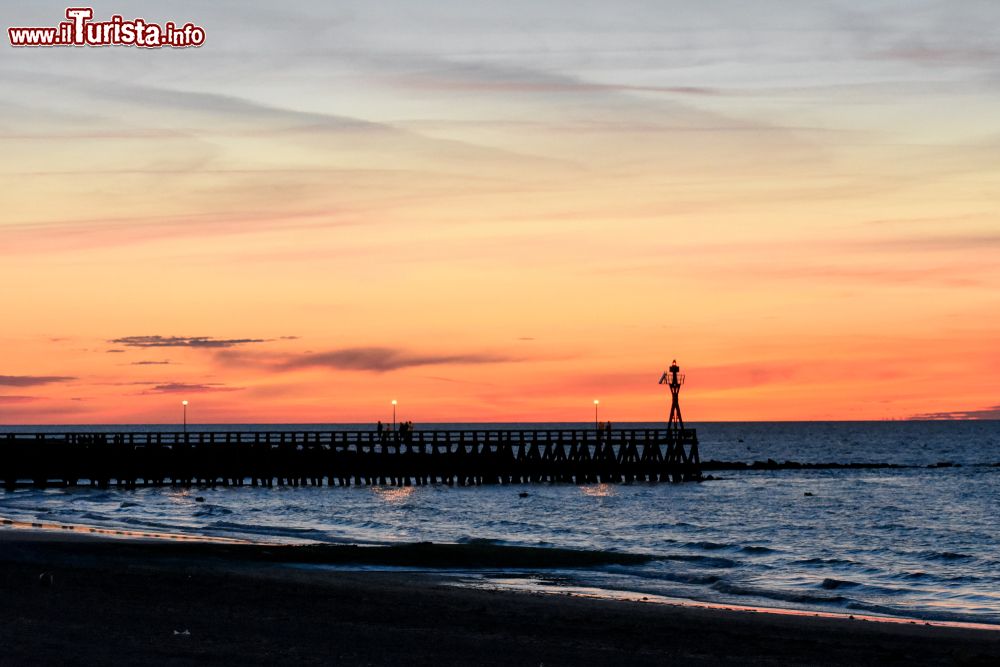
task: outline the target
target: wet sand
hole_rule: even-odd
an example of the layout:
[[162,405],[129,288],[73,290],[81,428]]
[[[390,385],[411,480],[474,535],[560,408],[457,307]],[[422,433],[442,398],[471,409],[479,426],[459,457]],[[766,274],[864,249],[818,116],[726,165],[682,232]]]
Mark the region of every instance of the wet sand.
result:
[[536,567],[592,564],[604,556],[529,549],[500,554],[484,545],[450,547],[411,545],[397,549],[317,548],[109,539],[70,534],[0,529],[0,664],[259,664],[288,660],[294,664],[494,664],[498,665],[741,664],[777,665],[1000,664],[1000,632],[993,631],[678,606],[453,587],[441,577],[427,574],[329,571],[300,565],[367,561],[397,565],[469,567],[486,560],[492,567]]

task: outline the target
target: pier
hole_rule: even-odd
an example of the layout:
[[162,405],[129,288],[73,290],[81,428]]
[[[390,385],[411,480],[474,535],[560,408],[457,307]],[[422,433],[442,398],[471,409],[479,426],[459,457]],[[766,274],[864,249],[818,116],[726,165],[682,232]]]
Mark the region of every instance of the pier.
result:
[[337,431],[122,432],[0,435],[0,479],[8,489],[23,483],[38,486],[73,486],[82,484],[131,488],[144,485],[309,486],[394,485],[399,486],[437,484],[468,486],[487,484],[677,482],[701,479],[697,436],[693,429],[641,429],[601,430],[591,429],[499,429],[489,430]]
[[189,431],[187,427],[187,401],[182,401],[185,427],[179,432],[145,431],[0,434],[0,482],[8,489],[27,483],[38,487],[90,485],[99,487],[178,486],[338,486],[385,485],[404,486],[438,484],[472,486],[496,484],[678,482],[702,480],[696,430],[684,427],[678,396],[685,379],[675,360],[658,382],[671,390],[671,410],[665,429],[614,429],[595,420],[594,428],[544,429],[444,429],[414,430],[411,424],[397,429],[394,409],[393,429],[349,430],[248,431],[236,428],[220,431]]

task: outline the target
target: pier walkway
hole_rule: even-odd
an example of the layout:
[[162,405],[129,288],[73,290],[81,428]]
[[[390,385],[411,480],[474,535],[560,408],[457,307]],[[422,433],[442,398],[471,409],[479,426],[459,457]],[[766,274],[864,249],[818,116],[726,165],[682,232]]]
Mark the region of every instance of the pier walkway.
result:
[[486,484],[676,482],[698,480],[702,475],[695,429],[641,429],[601,430],[593,429],[504,429],[482,430],[349,431],[83,432],[0,435],[0,479],[8,489],[24,483],[39,486],[73,486],[82,484],[131,488],[145,485],[316,486],[449,484],[465,486]]

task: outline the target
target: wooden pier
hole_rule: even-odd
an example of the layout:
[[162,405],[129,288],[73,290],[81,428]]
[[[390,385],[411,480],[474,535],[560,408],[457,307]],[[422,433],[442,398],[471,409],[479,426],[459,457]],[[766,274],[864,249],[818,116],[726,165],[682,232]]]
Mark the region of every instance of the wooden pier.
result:
[[84,484],[105,488],[162,485],[290,486],[411,485],[441,484],[467,486],[488,484],[678,482],[701,479],[697,436],[694,429],[640,429],[602,430],[586,429],[505,430],[324,431],[91,432],[32,434],[0,434],[0,479],[8,489],[24,483],[39,486],[72,486]]

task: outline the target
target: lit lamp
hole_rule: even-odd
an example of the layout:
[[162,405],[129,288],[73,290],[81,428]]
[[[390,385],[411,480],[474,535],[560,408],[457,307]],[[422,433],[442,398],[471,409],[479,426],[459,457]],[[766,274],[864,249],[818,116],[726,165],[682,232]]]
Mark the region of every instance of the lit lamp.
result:
[[593,404],[594,402],[595,416],[595,429],[599,429],[598,414],[599,399],[594,399]]
[[186,417],[187,407],[189,403],[186,399],[182,401],[183,411],[183,428],[185,434],[186,432],[187,421]]
[[397,399],[392,399],[391,403],[393,407],[393,431],[397,430],[396,429],[396,413]]

